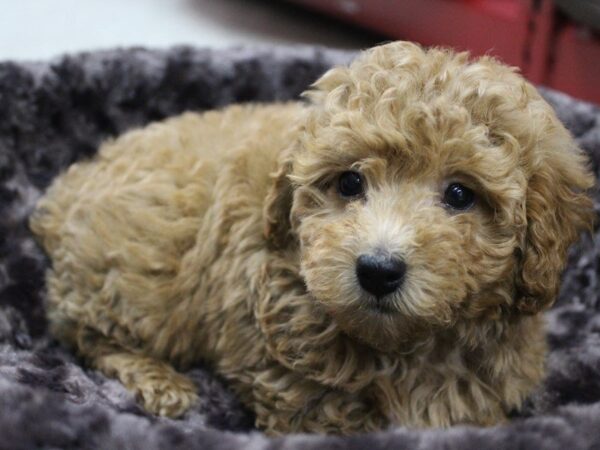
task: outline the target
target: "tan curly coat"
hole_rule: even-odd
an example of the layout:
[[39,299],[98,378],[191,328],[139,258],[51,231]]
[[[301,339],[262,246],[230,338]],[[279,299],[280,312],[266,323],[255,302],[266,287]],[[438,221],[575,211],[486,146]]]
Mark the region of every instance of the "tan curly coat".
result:
[[[55,337],[72,346],[94,367],[121,380],[151,412],[172,416],[183,414],[197,399],[193,383],[178,371],[204,360],[226,379],[245,404],[256,413],[256,425],[273,434],[299,431],[348,433],[378,430],[394,425],[447,426],[457,423],[493,424],[503,420],[542,380],[546,348],[542,312],[555,301],[567,248],[591,222],[590,201],[585,192],[593,183],[580,150],[535,89],[511,69],[487,57],[470,62],[467,55],[393,42],[363,53],[351,66],[329,70],[307,95],[309,103],[233,106],[222,111],[184,115],[134,131],[104,145],[91,161],[76,164],[54,182],[32,217],[31,225],[53,262],[48,278],[50,323]],[[368,308],[368,296],[358,285],[354,269],[357,256],[378,246],[404,257],[408,267],[404,287],[389,297],[393,311],[385,313]],[[476,191],[476,205],[467,211],[452,211],[440,204],[444,186],[456,179]],[[351,169],[361,173],[367,184],[366,195],[354,200],[343,199],[336,190],[338,174]]]

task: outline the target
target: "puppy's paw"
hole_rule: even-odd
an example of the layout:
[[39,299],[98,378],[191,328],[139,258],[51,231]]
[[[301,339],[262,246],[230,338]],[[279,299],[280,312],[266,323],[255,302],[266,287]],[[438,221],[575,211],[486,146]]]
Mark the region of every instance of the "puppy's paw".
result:
[[148,378],[135,387],[136,396],[146,410],[151,413],[172,418],[176,418],[181,416],[195,404],[198,402],[198,398],[195,387],[192,381],[183,375],[175,374],[170,374],[169,378]]

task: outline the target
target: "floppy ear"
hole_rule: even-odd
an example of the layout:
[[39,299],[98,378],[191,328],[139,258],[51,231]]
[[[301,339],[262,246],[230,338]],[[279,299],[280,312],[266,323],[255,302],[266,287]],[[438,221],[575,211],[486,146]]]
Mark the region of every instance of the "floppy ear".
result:
[[263,211],[263,228],[265,237],[270,244],[275,248],[283,249],[293,241],[292,228],[290,215],[293,201],[293,188],[289,176],[291,174],[293,165],[293,151],[294,145],[283,151],[279,158],[277,170],[272,176],[271,184],[268,190]]
[[533,314],[551,306],[558,294],[561,273],[565,265],[569,246],[578,239],[580,232],[591,229],[593,218],[592,200],[585,192],[594,185],[594,178],[586,168],[586,158],[565,129],[553,117],[550,133],[546,134],[538,144],[530,164],[532,173],[529,179],[526,195],[525,213],[527,226],[521,250],[521,258],[516,283],[516,306],[521,312]]

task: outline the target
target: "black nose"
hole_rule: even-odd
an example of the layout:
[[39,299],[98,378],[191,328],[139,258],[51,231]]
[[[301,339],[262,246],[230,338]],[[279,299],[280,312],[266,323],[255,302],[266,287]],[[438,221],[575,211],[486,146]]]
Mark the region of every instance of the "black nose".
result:
[[400,259],[383,254],[366,254],[358,257],[356,265],[356,273],[360,284],[363,289],[379,298],[391,293],[400,287],[403,281],[406,270],[406,264]]

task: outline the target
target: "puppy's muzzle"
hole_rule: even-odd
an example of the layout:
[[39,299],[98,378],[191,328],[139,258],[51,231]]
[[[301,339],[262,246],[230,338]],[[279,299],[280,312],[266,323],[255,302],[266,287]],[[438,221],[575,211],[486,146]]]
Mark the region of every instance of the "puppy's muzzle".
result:
[[364,254],[358,257],[356,265],[356,273],[359,283],[364,290],[380,298],[397,290],[403,283],[406,270],[406,265],[404,261],[398,258],[382,253],[376,253],[374,254]]

